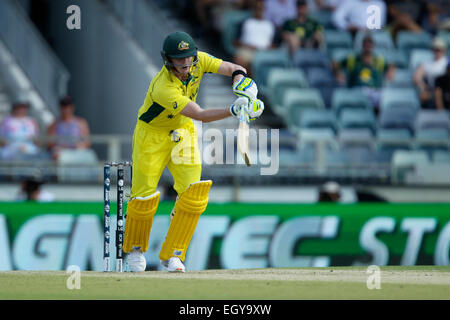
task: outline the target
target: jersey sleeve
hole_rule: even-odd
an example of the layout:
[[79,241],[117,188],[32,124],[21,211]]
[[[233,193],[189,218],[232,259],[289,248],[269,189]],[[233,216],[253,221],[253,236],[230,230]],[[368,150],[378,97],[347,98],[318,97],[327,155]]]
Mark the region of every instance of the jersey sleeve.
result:
[[155,89],[152,95],[153,102],[168,111],[172,114],[175,115],[179,113],[191,100],[187,97],[182,95],[179,89],[174,86],[169,86],[162,88],[155,88]]
[[204,73],[217,73],[219,68],[223,61],[222,59],[215,58],[215,57],[204,52],[199,51],[198,53],[198,57],[200,66]]

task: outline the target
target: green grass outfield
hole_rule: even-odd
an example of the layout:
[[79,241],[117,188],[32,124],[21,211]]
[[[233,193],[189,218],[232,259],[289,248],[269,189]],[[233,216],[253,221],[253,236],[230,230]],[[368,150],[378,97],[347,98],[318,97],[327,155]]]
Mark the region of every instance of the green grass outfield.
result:
[[242,299],[263,300],[338,299],[450,299],[450,266],[443,267],[429,266],[419,266],[415,267],[381,267],[381,289],[368,290],[366,282],[369,275],[365,267],[298,268],[292,269],[261,269],[189,271],[183,274],[177,274],[159,271],[151,271],[140,274],[122,273],[81,272],[80,289],[68,290],[66,284],[69,275],[61,271],[20,271],[0,272],[0,299],[110,299],[215,300],[238,300]]

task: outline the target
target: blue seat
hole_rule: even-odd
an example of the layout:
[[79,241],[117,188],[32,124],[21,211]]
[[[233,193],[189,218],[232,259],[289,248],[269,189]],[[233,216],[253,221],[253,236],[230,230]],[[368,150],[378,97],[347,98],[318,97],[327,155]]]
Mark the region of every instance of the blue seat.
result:
[[312,49],[299,49],[294,53],[293,58],[293,62],[294,66],[302,69],[306,71],[310,68],[313,67],[327,68],[330,69],[331,67],[331,63],[329,58],[325,52],[320,50]]
[[434,151],[440,150],[445,151],[450,150],[450,135],[447,129],[439,128],[432,128],[428,129],[427,128],[423,129],[418,129],[416,132],[416,145],[417,149],[425,151],[431,156]]
[[331,107],[334,112],[339,116],[340,112],[345,109],[371,109],[371,103],[366,95],[362,91],[361,89],[357,88],[336,88],[333,93],[331,101]]
[[284,47],[280,49],[262,50],[256,52],[253,58],[252,63],[253,76],[254,80],[258,83],[258,88],[261,89],[262,93],[266,93],[265,90],[267,90],[267,78],[270,70],[275,67],[284,68],[288,68],[290,65],[290,61],[288,53]]
[[369,129],[374,135],[376,131],[376,119],[373,110],[369,109],[356,109],[354,110],[348,109],[341,111],[339,118],[339,122],[340,128],[351,129]]
[[353,42],[351,34],[349,31],[341,30],[326,29],[324,33],[324,37],[326,45],[327,51],[329,52],[338,48],[348,49],[352,49],[353,45]]
[[415,127],[415,120],[417,109],[405,106],[397,106],[399,107],[382,109],[379,118],[379,128],[390,129],[406,129],[410,131],[411,135],[414,135]]
[[414,49],[430,49],[432,40],[431,35],[425,32],[399,31],[397,35],[397,47],[402,50],[407,54]]
[[338,63],[342,63],[345,59],[346,61],[347,57],[351,54],[354,54],[355,52],[353,49],[349,48],[335,48],[330,51],[330,57],[333,62]]
[[301,151],[305,148],[312,148],[315,150],[318,143],[326,144],[326,149],[333,149],[338,150],[338,145],[335,137],[335,133],[333,129],[329,128],[300,128],[298,131],[298,147]]
[[373,131],[369,129],[365,128],[340,128],[338,135],[338,140],[340,144],[341,148],[348,149],[362,148],[363,149],[374,149],[375,143],[374,145],[374,140]]
[[309,17],[315,20],[325,28],[332,28],[334,27],[332,21],[332,12],[327,10],[316,10],[308,13]]
[[410,53],[410,60],[409,67],[411,71],[415,71],[417,67],[418,67],[423,63],[433,61],[434,56],[432,51],[428,49],[413,49]]
[[286,89],[282,110],[277,111],[282,117],[283,115],[288,126],[291,130],[295,130],[295,127],[300,127],[300,123],[301,115],[304,110],[315,109],[321,109],[325,108],[324,103],[321,96],[319,90],[312,88],[292,89]]
[[374,47],[378,49],[385,49],[390,50],[395,48],[393,40],[390,33],[389,32],[384,30],[379,30],[381,31],[373,31],[369,32],[365,31],[358,31],[355,36],[354,45],[354,47],[356,51],[360,51],[362,50],[362,46],[363,40],[366,35],[370,35],[372,38],[374,42]]
[[450,151],[437,150],[433,152],[432,151],[432,156],[431,158],[433,163],[450,163]]
[[404,51],[396,49],[389,49],[379,48],[374,50],[376,54],[383,56],[387,64],[391,64],[395,66],[397,67],[395,68],[407,68],[409,67],[409,63],[408,56]]
[[394,79],[391,81],[385,80],[384,83],[384,87],[399,88],[414,88],[413,77],[412,73],[410,70],[406,69],[396,69],[395,72]]
[[337,121],[335,115],[331,110],[307,109],[302,112],[300,119],[300,128],[327,128],[333,130],[335,133],[337,130]]
[[450,134],[450,118],[448,113],[444,111],[436,110],[419,110],[417,116],[415,126],[416,130],[425,129],[437,128],[441,128],[447,130]]
[[302,70],[289,68],[271,68],[267,77],[267,91],[269,99],[274,110],[277,114],[281,114],[280,108],[283,108],[283,100],[287,91],[285,90],[294,88],[298,89],[308,87],[308,82],[305,75]]
[[330,107],[331,105],[332,94],[333,94],[335,88],[338,86],[335,80],[334,76],[330,70],[322,68],[309,68],[308,70],[307,77],[310,87],[317,88],[320,92],[324,101],[326,107]]
[[416,91],[414,88],[391,88],[383,88],[382,90],[380,102],[380,108],[382,111],[388,109],[400,107],[408,107],[416,109],[420,109],[421,105],[420,106],[420,101]]
[[408,171],[413,170],[413,166],[419,164],[425,164],[429,163],[429,159],[428,155],[425,151],[417,150],[398,150],[394,152],[392,157],[391,164],[392,171],[391,178],[394,183],[399,182],[404,182],[405,176]]

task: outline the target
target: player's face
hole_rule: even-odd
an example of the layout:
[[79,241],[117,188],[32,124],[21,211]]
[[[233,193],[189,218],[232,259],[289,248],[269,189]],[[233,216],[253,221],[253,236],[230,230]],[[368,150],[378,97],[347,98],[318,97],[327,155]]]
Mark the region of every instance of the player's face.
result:
[[188,74],[191,66],[193,62],[193,58],[195,57],[190,56],[192,57],[182,58],[173,58],[171,59],[175,69],[178,73],[184,74]]

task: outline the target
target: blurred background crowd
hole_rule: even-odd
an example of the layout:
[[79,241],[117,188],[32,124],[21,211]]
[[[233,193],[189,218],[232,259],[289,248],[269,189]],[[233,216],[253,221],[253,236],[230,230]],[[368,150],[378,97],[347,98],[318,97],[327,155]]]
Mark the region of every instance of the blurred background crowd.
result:
[[[244,66],[257,83],[266,108],[263,118],[254,128],[280,128],[279,174],[275,177],[258,177],[218,166],[206,166],[206,173],[225,186],[246,184],[302,185],[306,184],[321,185],[329,180],[344,185],[450,185],[450,62],[448,49],[450,45],[450,3],[445,0],[412,1],[386,0],[139,0],[127,1],[99,0],[90,2],[80,1],[83,18],[94,19],[93,8],[102,11],[96,14],[112,16],[131,44],[134,54],[143,56],[143,65],[159,69],[163,62],[158,59],[163,32],[181,28],[192,34],[202,50]],[[95,47],[108,29],[82,27],[81,35],[67,40],[67,31],[54,31],[67,16],[57,17],[57,11],[70,3],[64,1],[38,0],[14,1],[3,1],[0,9],[9,19],[2,22],[11,29],[14,21],[28,26],[33,32],[25,28],[22,33],[34,35],[63,67],[57,84],[43,88],[41,77],[32,76],[44,65],[26,64],[18,47],[31,46],[31,52],[38,53],[39,44],[34,45],[16,29],[13,37],[0,32],[1,56],[0,99],[2,103],[0,118],[0,179],[5,182],[18,181],[27,175],[25,170],[39,163],[40,177],[52,182],[76,182],[83,178],[89,183],[99,183],[101,163],[107,160],[128,159],[136,112],[142,102],[150,77],[146,76],[136,100],[128,102],[129,123],[120,122],[123,105],[115,106],[116,96],[127,90],[126,72],[138,79],[131,65],[126,71],[108,68],[106,59],[120,59],[120,54],[97,48],[98,56],[89,56],[90,49],[74,49],[75,45]],[[211,79],[211,84],[201,89],[200,104],[205,108],[230,102],[229,82]],[[34,90],[24,90],[12,85],[7,67],[15,61]],[[88,90],[97,90],[103,98],[97,98]],[[100,74],[94,86],[88,81]],[[85,166],[79,171],[73,171],[76,165]],[[54,170],[66,166],[68,170]]]

